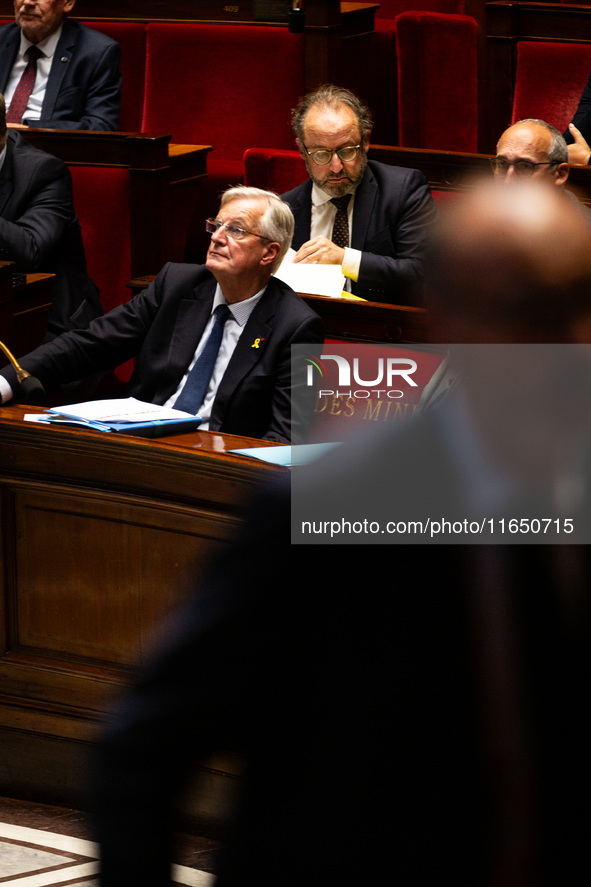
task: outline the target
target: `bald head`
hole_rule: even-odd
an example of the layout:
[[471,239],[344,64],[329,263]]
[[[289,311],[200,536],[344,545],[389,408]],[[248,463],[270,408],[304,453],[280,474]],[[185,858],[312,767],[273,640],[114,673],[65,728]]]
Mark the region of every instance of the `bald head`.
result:
[[[543,121],[529,119],[520,121],[507,129],[502,135],[497,145],[497,160],[505,161],[509,166],[505,173],[497,178],[509,184],[524,173],[543,184],[548,184],[563,188],[569,173],[567,146],[561,134],[553,127]],[[521,168],[516,164],[521,164]]]
[[533,178],[515,181],[513,188],[500,188],[494,183],[487,182],[456,201],[443,212],[435,233],[427,283],[428,303],[436,340],[444,342],[554,342],[591,341],[591,214],[587,219],[588,210],[558,189],[545,187]]

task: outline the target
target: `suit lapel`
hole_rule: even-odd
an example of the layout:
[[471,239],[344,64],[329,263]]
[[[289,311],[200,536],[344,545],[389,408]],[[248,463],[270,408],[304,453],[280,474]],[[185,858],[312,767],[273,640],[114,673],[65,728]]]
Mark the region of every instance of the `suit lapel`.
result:
[[0,217],[2,214],[7,202],[12,194],[13,190],[13,151],[12,134],[9,132],[6,148],[6,153],[3,165],[0,171]]
[[41,111],[41,118],[49,118],[53,116],[55,106],[61,87],[62,82],[71,61],[76,42],[76,36],[71,27],[68,19],[65,18],[63,28],[54,55]]
[[0,53],[0,92],[4,93],[6,89],[11,71],[17,54],[20,43],[20,29],[15,25],[14,29],[9,37],[6,45]]
[[362,181],[355,193],[355,199],[353,213],[353,225],[351,241],[351,248],[363,251],[367,238],[374,207],[378,194],[378,186],[368,165],[365,171]]
[[295,231],[292,246],[297,251],[302,244],[307,242],[310,238],[311,224],[311,203],[312,181],[310,180],[302,186],[301,196],[298,203],[292,206],[292,210],[295,222]]
[[234,392],[241,382],[252,370],[258,361],[262,359],[273,331],[272,320],[276,310],[276,305],[279,295],[272,277],[263,296],[253,311],[242,333],[219,386],[213,405],[210,423],[210,429],[214,430],[219,429],[227,410],[227,406]]
[[163,369],[155,393],[155,403],[163,403],[173,394],[190,364],[210,317],[217,282],[213,278],[193,289],[194,299],[183,299],[180,303],[168,353],[166,365]]

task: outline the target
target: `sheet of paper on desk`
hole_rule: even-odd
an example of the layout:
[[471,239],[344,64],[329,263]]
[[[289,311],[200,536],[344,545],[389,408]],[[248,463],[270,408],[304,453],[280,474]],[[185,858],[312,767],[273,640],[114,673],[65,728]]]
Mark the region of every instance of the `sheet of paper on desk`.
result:
[[247,456],[278,465],[289,467],[293,465],[303,465],[313,461],[329,450],[341,444],[338,442],[323,443],[289,446],[265,447],[236,449],[227,451],[230,453]]
[[275,276],[293,288],[296,292],[317,295],[340,298],[345,284],[345,278],[342,272],[342,266],[338,265],[293,263],[292,259],[295,252],[291,249],[282,263]]

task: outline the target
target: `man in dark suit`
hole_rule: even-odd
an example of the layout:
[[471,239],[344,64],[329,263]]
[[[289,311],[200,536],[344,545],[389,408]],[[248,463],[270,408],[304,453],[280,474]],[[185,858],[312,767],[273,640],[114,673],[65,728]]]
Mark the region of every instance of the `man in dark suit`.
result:
[[[236,188],[225,192],[217,220],[208,220],[208,229],[213,232],[205,266],[167,264],[149,287],[137,297],[96,320],[85,330],[68,332],[19,360],[22,366],[48,389],[115,366],[137,356],[136,366],[129,384],[128,394],[145,401],[173,406],[201,415],[203,428],[286,442],[303,440],[312,407],[303,380],[291,380],[291,344],[323,342],[323,326],[319,317],[285,284],[271,276],[289,247],[293,230],[292,212],[276,195],[256,189]],[[182,405],[193,366],[197,364],[217,323],[218,308],[224,308],[226,319],[213,368],[203,397],[191,408]],[[13,368],[6,368],[0,378],[0,394],[7,382],[12,392],[19,391]],[[292,388],[301,387],[305,397],[298,397],[292,408]],[[4,400],[11,396],[5,389]]]
[[15,22],[0,28],[0,91],[6,95],[9,126],[31,126],[63,129],[116,130],[119,126],[121,78],[119,70],[120,46],[103,34],[65,17],[74,8],[75,0],[15,0]]
[[340,264],[355,294],[369,300],[407,304],[420,299],[420,286],[423,276],[424,248],[429,228],[437,213],[426,178],[419,171],[394,167],[367,160],[367,152],[373,123],[369,109],[349,90],[327,84],[306,96],[292,112],[292,120],[297,144],[310,175],[310,180],[281,196],[291,206],[295,220],[294,247],[297,251],[294,262]]
[[18,133],[6,131],[4,98],[0,94],[0,260],[16,262],[17,270],[27,273],[38,271],[56,273],[51,288],[52,303],[49,315],[48,338],[52,338],[66,330],[86,327],[93,318],[101,316],[102,312],[98,289],[88,276],[85,253],[79,224],[73,205],[71,176],[67,167],[61,160],[34,148]]

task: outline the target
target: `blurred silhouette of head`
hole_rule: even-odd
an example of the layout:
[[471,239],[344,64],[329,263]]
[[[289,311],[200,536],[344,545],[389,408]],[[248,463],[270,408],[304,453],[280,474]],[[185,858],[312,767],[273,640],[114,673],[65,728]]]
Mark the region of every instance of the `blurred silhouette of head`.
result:
[[572,454],[585,448],[591,427],[589,396],[591,383],[591,224],[586,215],[588,210],[558,188],[549,188],[532,180],[518,181],[509,189],[488,181],[444,209],[435,231],[428,265],[427,302],[433,341],[451,344],[450,362],[461,374],[463,389],[472,417],[492,452],[522,478],[536,484],[563,471]]
[[500,188],[489,180],[478,184],[471,192],[447,204],[434,231],[427,271],[426,296],[433,341],[463,343],[548,343],[591,342],[591,213],[559,189],[544,187],[532,179],[515,181],[513,188]]

